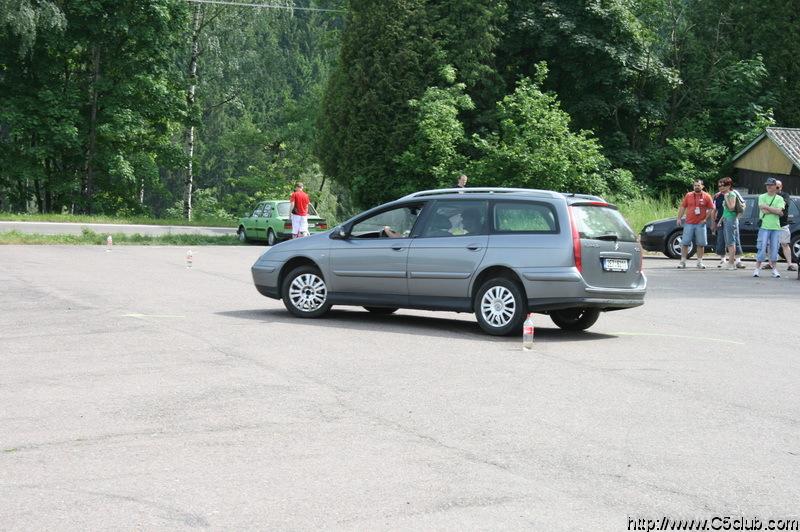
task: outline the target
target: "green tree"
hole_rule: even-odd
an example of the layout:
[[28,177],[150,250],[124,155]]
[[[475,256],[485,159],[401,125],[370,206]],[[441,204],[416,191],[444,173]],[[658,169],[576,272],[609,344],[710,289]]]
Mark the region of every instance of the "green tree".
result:
[[556,92],[567,114],[572,117],[575,129],[593,130],[604,146],[607,154],[615,164],[637,165],[638,153],[648,145],[648,124],[663,121],[663,102],[669,87],[678,83],[674,71],[666,67],[658,56],[651,53],[650,46],[652,35],[637,17],[634,8],[637,4],[629,0],[571,0],[549,1],[509,0],[508,22],[500,52],[502,70],[510,83],[519,76],[533,76],[536,62],[546,60],[550,73],[543,88]]
[[29,198],[34,195],[39,211],[69,209],[112,212],[121,209],[142,209],[144,178],[158,178],[154,168],[156,160],[166,163],[174,154],[171,140],[182,113],[179,88],[170,72],[169,51],[175,44],[185,20],[186,5],[178,0],[119,1],[103,0],[82,0],[61,5],[65,22],[63,31],[38,32],[27,53],[21,54],[9,42],[16,42],[17,34],[7,30],[0,34],[0,61],[5,73],[0,79],[0,126],[6,133],[0,137],[0,176],[11,191],[15,208],[25,209]]
[[464,126],[459,119],[459,112],[475,107],[470,98],[464,92],[466,86],[462,83],[455,83],[455,71],[450,65],[442,68],[442,76],[446,83],[453,84],[448,88],[429,87],[419,100],[411,100],[409,105],[415,112],[416,130],[407,150],[398,159],[398,173],[409,177],[399,185],[399,195],[426,188],[453,186],[455,178],[466,166],[467,159],[464,154],[467,143]]
[[415,111],[408,103],[422,96],[427,88],[435,84],[440,63],[439,53],[432,38],[424,0],[391,0],[380,2],[372,0],[352,0],[342,37],[339,61],[331,77],[325,94],[317,141],[317,150],[324,172],[350,191],[356,205],[365,207],[397,197],[404,182],[412,177],[398,171],[396,160],[405,150],[416,129]]
[[604,194],[610,192],[604,176],[611,170],[608,160],[602,155],[599,143],[586,131],[574,132],[570,130],[570,117],[560,106],[556,96],[542,92],[540,86],[546,74],[546,68],[541,63],[538,68],[538,78],[535,82],[526,78],[520,81],[515,91],[498,103],[498,130],[484,137],[476,135],[475,142],[482,156],[475,162],[471,170],[472,182],[478,185],[548,189],[587,193]]

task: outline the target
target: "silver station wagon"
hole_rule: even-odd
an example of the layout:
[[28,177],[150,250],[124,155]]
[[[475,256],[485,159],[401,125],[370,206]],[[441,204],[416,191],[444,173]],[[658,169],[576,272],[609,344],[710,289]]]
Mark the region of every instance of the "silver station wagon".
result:
[[600,313],[643,305],[647,281],[642,271],[642,255],[636,236],[617,209],[598,197],[528,189],[472,188],[421,191],[366,211],[327,232],[285,242],[268,249],[251,268],[256,289],[267,297],[282,299],[289,312],[300,318],[322,317],[334,305],[356,305],[378,314],[391,314],[399,308],[473,312],[482,329],[493,336],[519,332],[527,312],[547,313],[562,330],[585,330],[596,322]]

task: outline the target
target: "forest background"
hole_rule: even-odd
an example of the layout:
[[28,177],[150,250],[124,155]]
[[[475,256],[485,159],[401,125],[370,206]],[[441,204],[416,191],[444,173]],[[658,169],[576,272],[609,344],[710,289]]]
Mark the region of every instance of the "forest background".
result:
[[303,181],[320,211],[332,221],[415,190],[451,186],[462,171],[470,176],[470,185],[526,187],[603,194],[622,200],[682,192],[694,178],[713,179],[728,172],[731,157],[770,125],[800,127],[800,0],[557,0],[337,0],[302,2],[270,1],[271,9],[181,0],[0,0],[0,211],[226,219],[241,215],[261,199],[287,197],[295,180]]

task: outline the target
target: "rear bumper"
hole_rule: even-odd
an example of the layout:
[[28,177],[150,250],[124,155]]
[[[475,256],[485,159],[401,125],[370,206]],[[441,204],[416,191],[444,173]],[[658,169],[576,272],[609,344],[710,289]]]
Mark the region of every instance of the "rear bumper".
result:
[[575,268],[558,271],[523,271],[521,276],[526,290],[528,308],[532,311],[546,311],[580,307],[587,308],[599,308],[603,310],[611,310],[637,307],[643,304],[646,293],[647,277],[641,273],[637,285],[629,288],[612,288],[587,285],[584,279]]
[[627,309],[637,307],[644,304],[644,297],[639,298],[631,298],[627,299],[587,298],[559,299],[550,301],[539,299],[528,299],[528,306],[529,311],[537,312],[542,312],[574,308],[598,308],[606,311]]

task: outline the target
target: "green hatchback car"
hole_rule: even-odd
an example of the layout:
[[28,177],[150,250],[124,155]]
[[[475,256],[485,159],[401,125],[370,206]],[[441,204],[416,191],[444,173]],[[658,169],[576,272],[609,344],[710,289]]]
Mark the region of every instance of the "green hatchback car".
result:
[[[259,203],[250,215],[239,219],[237,234],[240,241],[245,242],[257,240],[266,242],[270,246],[283,240],[291,239],[292,228],[289,208],[291,202],[284,200],[268,200]],[[328,230],[328,226],[325,220],[318,215],[313,206],[308,205],[308,229],[311,234]]]

